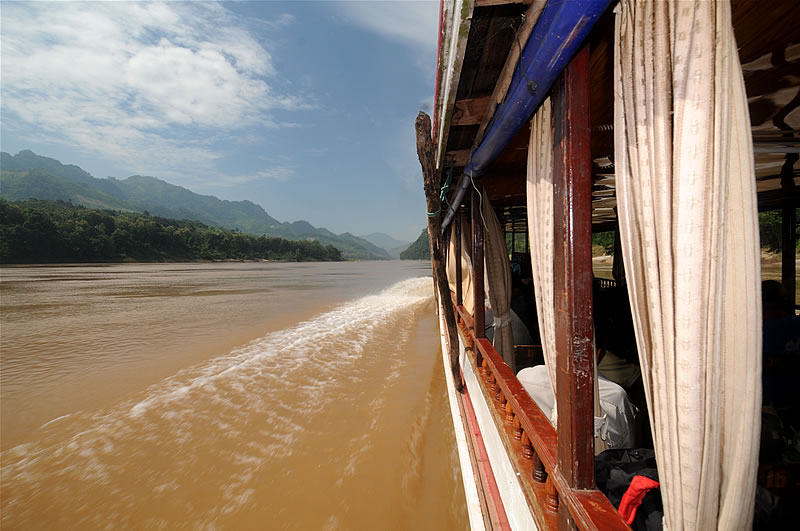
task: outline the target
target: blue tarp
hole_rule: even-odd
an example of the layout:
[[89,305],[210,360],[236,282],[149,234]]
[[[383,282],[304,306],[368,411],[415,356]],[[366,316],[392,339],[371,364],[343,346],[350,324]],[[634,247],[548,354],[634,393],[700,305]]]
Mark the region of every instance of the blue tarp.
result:
[[505,148],[513,137],[530,118],[549,92],[554,82],[582,45],[597,20],[609,5],[611,0],[550,0],[538,20],[522,52],[504,101],[498,106],[492,119],[487,127],[482,141],[472,152],[459,188],[442,226],[448,225],[470,185],[471,177],[479,177]]

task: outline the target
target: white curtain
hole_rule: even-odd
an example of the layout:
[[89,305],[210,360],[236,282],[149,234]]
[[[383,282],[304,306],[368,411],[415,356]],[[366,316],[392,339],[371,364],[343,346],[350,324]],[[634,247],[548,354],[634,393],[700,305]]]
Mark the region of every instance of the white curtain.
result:
[[446,265],[447,271],[448,283],[451,291],[456,292],[456,223],[462,223],[461,238],[461,256],[462,296],[464,309],[471,315],[474,315],[474,297],[472,285],[470,249],[469,240],[470,239],[469,232],[464,233],[467,226],[461,219],[460,214],[454,218],[451,224],[451,234],[449,240],[449,246]]
[[761,388],[761,339],[759,247],[751,133],[744,86],[727,1],[629,0],[619,3],[615,44],[615,145],[617,196],[623,255],[659,470],[667,529],[749,529],[752,523],[759,439]]
[[[552,113],[551,101],[548,96],[532,119],[529,147],[527,175],[527,213],[533,277],[538,321],[545,363],[552,388],[556,389],[556,366],[553,259],[554,254],[553,205],[553,146]],[[550,419],[555,426],[556,409]]]
[[511,274],[508,250],[506,244],[504,231],[484,190],[481,205],[482,221],[485,225],[485,254],[484,261],[487,280],[486,285],[494,319],[494,337],[493,344],[496,350],[515,374],[516,370],[510,308],[511,298]]
[[[556,368],[554,281],[554,268],[553,155],[554,145],[553,141],[552,110],[551,99],[547,98],[532,119],[529,146],[527,176],[527,212],[530,240],[532,267],[538,319],[544,359],[552,390],[556,394],[557,385]],[[594,409],[595,453],[598,454],[606,449],[608,444],[601,437],[608,431],[608,419],[601,409],[596,363],[595,358],[594,383]],[[553,425],[557,426],[557,404],[555,404],[549,419]]]

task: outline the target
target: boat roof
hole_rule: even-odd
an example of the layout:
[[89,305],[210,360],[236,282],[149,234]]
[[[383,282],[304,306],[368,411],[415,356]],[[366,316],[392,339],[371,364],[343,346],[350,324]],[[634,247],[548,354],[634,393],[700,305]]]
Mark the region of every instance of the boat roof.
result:
[[[476,150],[485,140],[493,118],[504,99],[519,57],[547,2],[543,0],[512,2],[501,0],[444,0],[443,18],[434,130],[438,171],[451,173],[457,182]],[[781,173],[788,154],[800,152],[800,35],[796,28],[800,15],[800,3],[795,0],[776,0],[766,5],[758,0],[732,0],[732,17],[748,98],[752,127],[759,210],[780,208],[787,200],[799,204],[800,170],[792,169],[795,190],[789,194],[782,188]],[[612,2],[597,20],[586,41],[590,44],[591,108],[591,149],[593,164],[592,216],[595,230],[614,227],[616,215],[613,135],[613,67],[614,7],[617,2]],[[501,152],[480,172],[487,193],[511,232],[518,214],[524,217],[526,168],[529,126],[525,124],[505,143]]]

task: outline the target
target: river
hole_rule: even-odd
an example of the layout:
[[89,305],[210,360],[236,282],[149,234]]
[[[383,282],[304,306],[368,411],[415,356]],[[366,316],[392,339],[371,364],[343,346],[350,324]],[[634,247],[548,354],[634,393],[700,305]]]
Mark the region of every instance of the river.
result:
[[0,269],[0,481],[3,529],[98,529],[102,528],[207,529],[462,529],[468,526],[442,371],[438,330],[433,304],[429,264],[422,262],[151,264],[9,267]]

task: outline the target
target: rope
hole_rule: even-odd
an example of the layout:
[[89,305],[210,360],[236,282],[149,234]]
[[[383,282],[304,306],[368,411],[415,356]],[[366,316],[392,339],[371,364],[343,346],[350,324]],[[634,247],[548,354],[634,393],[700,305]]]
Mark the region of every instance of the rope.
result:
[[470,172],[469,176],[470,182],[473,188],[478,195],[479,199],[479,207],[480,215],[484,229],[488,229],[488,226],[484,217],[482,209],[483,196],[474,183],[473,174]]
[[434,217],[440,215],[442,211],[441,206],[443,202],[449,207],[451,206],[449,201],[447,197],[452,181],[452,168],[448,168],[447,175],[445,182],[441,187],[439,196],[440,204],[439,208],[435,213],[427,212],[427,217]]
[[497,329],[505,327],[512,323],[512,319],[510,311],[505,313],[494,318],[494,324]]
[[447,175],[445,182],[442,186],[440,192],[440,203],[445,202],[449,208],[450,203],[447,197],[452,181],[452,168],[448,168]]

